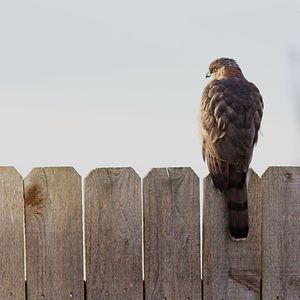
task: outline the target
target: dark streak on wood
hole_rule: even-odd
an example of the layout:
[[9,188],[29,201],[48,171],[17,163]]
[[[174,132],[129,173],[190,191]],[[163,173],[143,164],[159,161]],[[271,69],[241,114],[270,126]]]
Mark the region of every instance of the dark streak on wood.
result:
[[25,197],[24,202],[25,200],[25,205],[29,205],[34,206],[38,205],[42,202],[44,198],[43,195],[43,191],[41,187],[37,184],[33,184],[29,186],[25,193]]

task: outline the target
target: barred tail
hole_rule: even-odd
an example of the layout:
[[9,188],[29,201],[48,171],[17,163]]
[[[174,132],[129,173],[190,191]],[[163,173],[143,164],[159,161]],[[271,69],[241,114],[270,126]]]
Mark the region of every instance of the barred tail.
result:
[[237,239],[246,238],[248,234],[249,228],[248,216],[247,195],[247,189],[245,184],[241,189],[237,188],[230,188],[224,191],[226,201],[228,206],[229,224],[229,228],[231,236]]

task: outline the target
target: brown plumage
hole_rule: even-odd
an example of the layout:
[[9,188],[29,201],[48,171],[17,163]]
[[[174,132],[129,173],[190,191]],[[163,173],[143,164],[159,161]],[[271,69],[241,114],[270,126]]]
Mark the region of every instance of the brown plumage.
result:
[[200,124],[202,139],[202,149],[203,159],[206,160],[214,185],[223,193],[228,204],[230,234],[236,238],[243,238],[247,237],[249,227],[248,222],[247,195],[246,179],[249,166],[252,156],[254,145],[256,144],[263,112],[263,101],[258,88],[244,77],[241,70],[237,64],[233,59],[225,58],[220,58],[212,62],[209,67],[208,77],[212,76],[212,80],[208,83],[203,92],[200,109]]

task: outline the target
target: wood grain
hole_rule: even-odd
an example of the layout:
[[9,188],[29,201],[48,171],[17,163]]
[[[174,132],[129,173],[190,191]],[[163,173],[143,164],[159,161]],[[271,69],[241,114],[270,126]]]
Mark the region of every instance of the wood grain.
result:
[[87,296],[87,300],[106,299],[134,299],[138,300],[143,298],[142,261],[142,225],[141,194],[141,181],[139,177],[132,168],[112,168],[106,169],[94,169],[85,180],[85,229],[86,251],[86,274]]
[[199,179],[193,171],[189,168],[162,168],[158,169],[153,169],[144,180],[143,190],[144,198],[144,262],[145,284],[145,299],[149,300],[158,299],[170,300],[189,299],[201,299],[200,258],[200,224]]
[[27,300],[44,299],[83,299],[84,295],[83,276],[82,233],[82,210],[81,187],[81,178],[73,168],[62,167],[60,168],[35,168],[31,172],[25,179],[25,218],[27,285]]
[[263,279],[262,283],[263,289],[262,293],[263,299],[300,299],[300,167],[270,167],[262,177],[263,215],[263,252],[262,269]]
[[1,239],[0,248],[0,300],[6,300],[10,299],[15,300],[25,300],[24,257],[23,217],[24,215],[23,204],[23,179],[13,167],[0,167],[0,241]]
[[261,259],[261,189],[260,178],[250,169],[248,177],[249,181],[248,188],[249,232],[247,239],[244,241],[234,241],[230,238],[228,226],[227,206],[222,194],[214,187],[210,176],[207,176],[204,181],[203,243],[203,291],[204,299],[228,299],[232,300],[237,299],[260,299]]

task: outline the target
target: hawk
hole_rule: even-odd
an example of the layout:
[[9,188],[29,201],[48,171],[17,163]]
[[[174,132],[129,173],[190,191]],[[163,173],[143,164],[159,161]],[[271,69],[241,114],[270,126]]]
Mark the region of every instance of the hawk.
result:
[[199,122],[202,139],[202,153],[204,161],[206,160],[211,177],[216,188],[220,190],[224,195],[228,206],[229,222],[229,228],[231,236],[237,239],[247,238],[249,228],[248,219],[247,196],[246,178],[254,147],[257,142],[259,130],[263,113],[263,101],[258,88],[252,83],[245,78],[239,66],[234,59],[226,58],[220,58],[213,61],[209,66],[209,71],[206,76],[212,78],[204,89],[201,101]]

